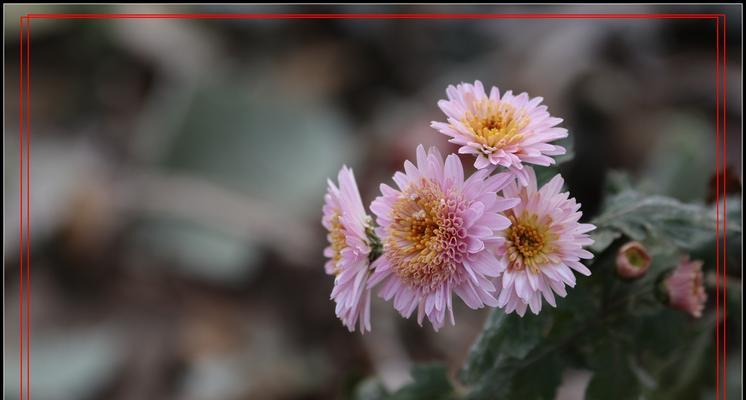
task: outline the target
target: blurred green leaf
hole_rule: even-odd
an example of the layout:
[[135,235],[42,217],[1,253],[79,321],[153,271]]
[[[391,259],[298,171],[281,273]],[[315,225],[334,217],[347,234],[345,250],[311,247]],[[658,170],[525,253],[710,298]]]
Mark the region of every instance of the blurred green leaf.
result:
[[542,359],[538,368],[525,368],[514,375],[511,384],[511,390],[505,399],[514,400],[553,400],[562,379],[563,364],[557,355],[551,354]]
[[653,153],[649,158],[650,162],[643,176],[650,178],[646,183],[656,193],[663,194],[687,202],[705,198],[708,182],[713,171],[715,152],[713,139],[709,134],[713,128],[700,116],[689,113],[670,114],[662,123],[661,130],[667,134],[659,135],[659,140],[655,141]]
[[729,354],[727,359],[726,378],[726,389],[727,393],[724,398],[738,399],[741,398],[742,388],[742,381],[743,377],[742,372],[742,353],[737,350],[733,354]]
[[387,395],[385,389],[377,379],[372,378],[368,378],[357,384],[351,397],[356,400],[380,400],[385,399]]
[[608,195],[612,195],[616,194],[633,189],[634,185],[628,173],[616,170],[613,170],[607,173],[605,185],[605,191]]
[[413,382],[403,387],[399,390],[387,398],[391,400],[447,400],[456,398],[452,386],[447,374],[447,370],[444,366],[437,364],[425,364],[415,366],[412,371]]
[[[597,228],[595,231],[591,232],[591,236],[595,242],[589,248],[596,253],[600,253],[605,250],[617,239],[623,236],[622,232],[617,230],[607,229],[603,229]],[[598,260],[594,259],[590,261],[594,263]]]
[[619,344],[612,341],[607,341],[603,345],[599,345],[595,352],[594,356],[591,360],[591,366],[594,372],[586,391],[586,400],[628,400],[638,398],[640,390],[639,383],[635,375],[630,366],[627,354]]
[[[75,400],[92,398],[116,381],[119,372],[124,364],[126,355],[123,348],[123,339],[114,327],[107,326],[84,328],[68,328],[56,334],[35,334],[32,338],[33,344],[30,368],[31,384],[29,391],[34,393],[34,398],[43,399]],[[6,399],[19,398],[18,373],[22,370],[17,357],[6,357],[5,379],[7,384],[5,391]],[[9,353],[18,355],[18,348],[7,348]]]
[[149,250],[158,255],[174,261],[173,266],[181,273],[199,279],[229,286],[240,286],[257,272],[256,266],[260,256],[259,249],[254,245],[233,236],[197,224],[163,218],[151,218],[143,220],[136,230],[135,242],[140,248]]
[[309,100],[276,90],[270,83],[242,82],[224,82],[198,90],[190,106],[188,114],[164,160],[166,168],[196,175],[263,200],[270,201],[296,214],[315,210],[322,202],[326,177],[334,177],[343,163],[353,166],[359,150],[353,137],[347,133],[350,129],[346,118],[323,102]]

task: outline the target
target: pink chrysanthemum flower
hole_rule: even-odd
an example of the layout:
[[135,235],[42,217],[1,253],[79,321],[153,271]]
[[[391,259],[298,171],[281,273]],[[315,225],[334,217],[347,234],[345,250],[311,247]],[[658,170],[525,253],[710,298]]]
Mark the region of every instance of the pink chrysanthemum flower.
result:
[[702,261],[696,260],[690,260],[687,256],[680,261],[676,268],[664,279],[664,288],[667,295],[669,305],[673,308],[684,311],[696,318],[701,317],[706,301],[706,293],[703,284]]
[[555,162],[552,156],[565,154],[566,148],[549,143],[555,140],[567,137],[567,129],[556,127],[563,120],[550,116],[545,105],[540,105],[543,99],[539,97],[531,98],[525,92],[516,96],[510,90],[501,95],[498,87],[492,87],[488,96],[480,80],[473,84],[462,83],[456,86],[450,85],[446,91],[449,100],[439,100],[438,105],[447,117],[447,122],[432,121],[431,127],[452,138],[448,141],[461,146],[458,153],[476,155],[476,160],[474,166],[478,169],[494,166],[502,166],[512,172],[524,186],[528,183],[528,174],[523,164],[528,163],[543,166],[549,166]]
[[371,211],[376,215],[378,226],[376,232],[383,245],[383,255],[373,263],[374,271],[368,285],[381,284],[380,295],[386,300],[393,299],[394,307],[407,319],[416,310],[419,324],[426,315],[436,331],[444,325],[447,312],[453,325],[452,292],[456,294],[473,310],[485,305],[496,306],[497,302],[494,296],[496,289],[492,281],[505,269],[505,262],[495,257],[494,248],[502,240],[496,233],[510,226],[509,220],[498,213],[515,205],[518,200],[501,198],[497,193],[513,176],[503,173],[488,177],[488,171],[480,170],[465,180],[462,165],[457,155],[451,153],[444,162],[437,148],[431,148],[427,154],[421,144],[417,149],[417,166],[407,160],[404,164],[404,172],[396,172],[393,178],[399,190],[382,183],[381,188],[382,195],[376,198],[371,205]]
[[352,170],[344,165],[338,174],[339,188],[329,179],[323,212],[322,224],[329,232],[327,237],[330,244],[324,251],[324,255],[329,258],[325,265],[326,274],[335,276],[334,286],[331,297],[336,303],[336,314],[350,331],[354,331],[358,321],[361,332],[370,331],[370,289],[366,286],[370,276],[369,263],[369,255],[371,251],[367,230],[372,229],[370,226],[371,218],[366,214]]
[[508,313],[515,311],[522,317],[528,306],[534,314],[538,314],[542,306],[542,296],[551,306],[556,306],[554,295],[566,296],[565,284],[573,288],[576,282],[573,270],[587,276],[592,272],[581,263],[579,259],[590,259],[593,255],[582,247],[594,243],[587,233],[596,228],[591,224],[583,224],[578,222],[582,215],[579,204],[566,192],[560,193],[564,180],[558,174],[538,191],[536,177],[532,168],[526,167],[529,185],[522,187],[514,182],[506,187],[502,193],[507,197],[517,197],[521,199],[520,203],[504,214],[511,220],[511,226],[501,233],[506,239],[500,251],[506,255],[508,265],[506,270],[498,279],[501,290],[497,304]]

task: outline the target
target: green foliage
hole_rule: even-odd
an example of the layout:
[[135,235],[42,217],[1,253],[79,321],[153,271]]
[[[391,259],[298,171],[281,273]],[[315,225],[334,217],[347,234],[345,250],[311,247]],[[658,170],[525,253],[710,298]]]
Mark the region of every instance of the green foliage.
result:
[[662,122],[661,130],[676,133],[663,135],[651,141],[652,153],[646,162],[647,166],[643,174],[646,179],[643,185],[654,188],[657,193],[664,193],[669,196],[688,203],[705,197],[709,180],[715,163],[715,142],[711,136],[702,133],[712,129],[701,119],[686,113],[674,113],[666,120]]
[[455,394],[453,386],[448,376],[448,372],[446,367],[440,364],[434,363],[422,364],[414,366],[412,370],[412,382],[404,386],[393,393],[388,393],[380,383],[373,379],[367,379],[360,383],[354,392],[353,398],[356,400],[451,400],[457,398]]
[[604,212],[591,221],[597,226],[597,230],[591,234],[596,242],[591,247],[594,252],[602,252],[616,239],[624,235],[631,239],[639,241],[645,241],[665,246],[692,249],[712,238],[716,228],[715,213],[704,207],[692,204],[686,204],[672,198],[661,196],[646,196],[634,190],[626,190],[608,199]]
[[489,399],[499,395],[500,397],[511,396],[514,392],[514,383],[518,386],[516,390],[520,392],[522,388],[522,383],[526,381],[525,374],[521,373],[531,361],[527,356],[540,344],[552,322],[550,314],[536,316],[532,315],[522,318],[515,314],[507,315],[499,311],[494,311],[488,320],[481,336],[473,347],[465,366],[461,371],[460,378],[465,383],[473,386],[467,398],[472,399]]
[[501,312],[493,312],[490,316],[480,337],[472,348],[468,359],[460,375],[461,379],[466,383],[474,383],[478,381],[503,358],[523,359],[540,343],[551,323],[551,316],[542,314],[538,316],[530,315],[522,318],[515,314],[507,315]]
[[639,383],[631,369],[626,353],[620,344],[613,341],[609,341],[594,351],[594,356],[591,360],[591,366],[594,373],[586,391],[586,400],[626,400],[638,398],[639,388]]
[[[499,309],[492,312],[458,376],[458,390],[454,391],[443,367],[426,367],[415,372],[415,382],[386,398],[403,399],[534,400],[553,400],[562,382],[563,373],[569,368],[590,371],[591,377],[584,394],[586,399],[621,400],[646,398],[655,400],[698,399],[705,395],[713,376],[708,360],[714,353],[714,311],[709,311],[700,319],[694,319],[684,313],[667,307],[654,295],[659,277],[675,265],[682,254],[705,260],[705,273],[715,266],[716,207],[684,203],[671,197],[647,194],[634,187],[627,174],[613,174],[607,182],[609,195],[600,214],[591,221],[598,228],[591,234],[595,242],[591,249],[595,254],[591,267],[593,275],[578,279],[576,287],[568,289],[567,297],[558,299],[557,308],[544,304],[541,314],[507,315]],[[618,246],[626,240],[641,241],[654,257],[646,276],[633,281],[620,280],[615,271],[615,259]],[[741,210],[737,199],[729,199],[727,210],[729,246],[727,260],[740,260]],[[737,280],[729,283],[729,323],[738,325],[741,293]],[[540,181],[546,181],[558,171],[558,166],[537,169]],[[714,306],[714,293],[710,292],[710,307]],[[740,386],[729,391],[740,393]]]
[[350,398],[357,400],[382,400],[386,398],[387,394],[384,388],[379,381],[373,378],[368,378],[359,383],[353,392]]
[[437,364],[425,364],[414,367],[412,372],[413,382],[403,387],[398,391],[387,397],[388,400],[449,400],[455,398],[452,386],[447,375],[447,370],[444,366]]
[[561,358],[554,354],[549,354],[542,358],[540,366],[524,368],[516,373],[512,379],[511,390],[506,397],[506,399],[513,400],[553,400],[562,378],[563,363]]

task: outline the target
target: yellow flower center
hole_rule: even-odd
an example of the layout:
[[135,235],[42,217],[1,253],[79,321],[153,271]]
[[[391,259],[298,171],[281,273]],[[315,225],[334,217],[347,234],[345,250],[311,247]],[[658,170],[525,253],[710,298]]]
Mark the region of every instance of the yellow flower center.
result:
[[703,275],[701,271],[695,271],[694,276],[692,288],[692,294],[699,297],[700,293],[704,293],[704,287],[702,283]]
[[500,101],[496,102],[488,99],[484,99],[474,104],[471,110],[466,112],[461,122],[471,130],[477,142],[483,145],[498,149],[517,143],[523,139],[523,131],[530,121],[525,114],[516,111],[515,107],[510,104]]
[[341,259],[341,253],[347,246],[344,227],[341,222],[341,214],[337,211],[331,219],[330,227],[328,237],[329,242],[331,243],[331,247],[333,251],[332,262],[334,269],[334,274],[337,275],[341,272],[338,266],[339,262]]
[[438,185],[426,179],[422,179],[421,183],[410,186],[395,203],[391,212],[392,222],[389,228],[389,234],[384,244],[384,251],[392,264],[393,269],[403,282],[426,291],[431,291],[455,276],[457,265],[463,260],[466,250],[466,230],[463,226],[463,221],[459,216],[466,209],[462,199],[453,193],[444,193]]
[[512,271],[520,271],[527,268],[533,273],[539,273],[541,267],[555,260],[551,253],[554,249],[552,243],[557,237],[548,230],[552,221],[547,218],[541,220],[535,215],[530,215],[523,213],[518,217],[514,216],[510,216],[511,224],[506,233],[507,247],[507,252],[509,263],[509,269]]

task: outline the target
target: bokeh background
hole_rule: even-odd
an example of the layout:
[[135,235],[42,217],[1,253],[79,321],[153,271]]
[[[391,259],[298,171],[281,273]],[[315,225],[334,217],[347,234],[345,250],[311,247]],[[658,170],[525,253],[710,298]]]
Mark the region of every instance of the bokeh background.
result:
[[[342,399],[367,376],[375,376],[391,389],[407,381],[412,362],[439,360],[456,371],[482,326],[486,312],[456,309],[457,325],[437,333],[399,317],[388,303],[374,302],[372,334],[349,333],[335,317],[329,295],[333,280],[323,273],[325,234],[319,222],[325,183],[344,163],[354,168],[366,203],[420,143],[455,151],[428,123],[442,118],[436,104],[448,84],[474,80],[543,97],[552,114],[563,117],[574,141],[575,160],[562,168],[570,188],[590,218],[600,207],[607,172],[624,169],[653,190],[687,201],[711,201],[715,168],[715,21],[692,20],[33,20],[31,46],[31,262],[32,392],[35,399]],[[728,16],[728,190],[741,193],[741,8],[721,6],[531,6],[347,6],[305,7],[253,6],[22,6],[5,6],[5,270],[5,399],[18,398],[18,121],[18,17],[28,12],[206,12],[725,12]],[[731,338],[733,385],[740,379],[740,328],[732,325]],[[563,385],[559,398],[578,399],[585,378],[580,374]],[[733,280],[740,280],[740,259],[730,261]],[[693,395],[706,398],[712,387]]]

